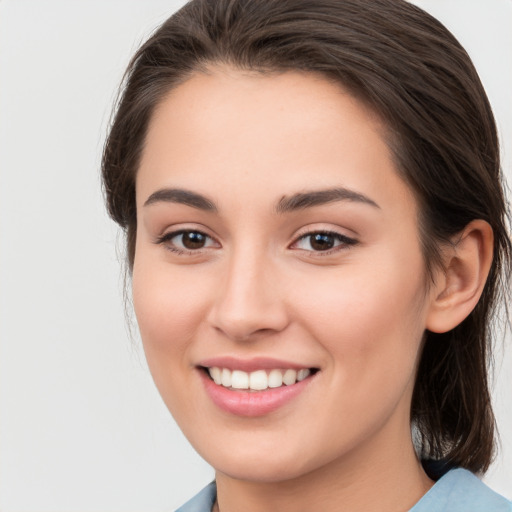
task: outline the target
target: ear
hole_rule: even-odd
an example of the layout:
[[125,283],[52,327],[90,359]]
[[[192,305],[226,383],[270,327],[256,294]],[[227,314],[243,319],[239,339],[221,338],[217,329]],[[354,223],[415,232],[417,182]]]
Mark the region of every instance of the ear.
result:
[[468,224],[462,232],[454,237],[452,245],[443,250],[444,271],[439,271],[436,277],[436,282],[432,289],[432,298],[427,317],[426,328],[433,332],[441,333],[449,331],[458,325],[469,315],[476,305],[482,293],[491,266],[493,255],[493,232],[491,226],[483,220],[474,220]]

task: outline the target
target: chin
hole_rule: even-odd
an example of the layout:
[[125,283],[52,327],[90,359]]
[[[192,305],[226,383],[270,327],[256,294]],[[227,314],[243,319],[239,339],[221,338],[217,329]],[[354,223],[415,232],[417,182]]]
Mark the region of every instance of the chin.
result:
[[223,464],[218,464],[215,470],[228,476],[233,479],[261,483],[279,483],[296,479],[309,472],[307,469],[298,465],[296,460],[292,461],[276,460],[274,455],[274,460],[267,460],[258,464],[248,461],[223,461]]
[[211,448],[206,452],[199,452],[204,459],[219,472],[234,479],[246,481],[265,483],[275,483],[292,480],[307,474],[315,469],[315,463],[304,451],[304,446],[291,447],[283,450],[282,444],[274,444],[271,448],[259,446],[255,443],[251,443],[251,447],[240,449],[233,446],[226,450],[212,452]]

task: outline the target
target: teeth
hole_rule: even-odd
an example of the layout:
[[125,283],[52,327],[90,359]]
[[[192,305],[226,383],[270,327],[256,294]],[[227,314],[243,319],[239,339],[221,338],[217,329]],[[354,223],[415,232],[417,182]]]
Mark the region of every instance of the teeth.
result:
[[225,387],[231,387],[232,381],[232,375],[230,370],[226,368],[222,369],[221,378],[221,385]]
[[253,390],[265,390],[268,386],[268,378],[266,373],[263,369],[258,371],[250,372],[249,379],[249,388]]
[[308,377],[310,374],[311,373],[309,369],[302,369],[297,372],[297,381],[301,381]]
[[238,370],[234,370],[231,375],[231,387],[235,389],[249,389],[249,374],[246,372]]
[[286,385],[291,385],[295,383],[296,381],[297,376],[297,372],[296,371],[292,369],[287,369],[289,370],[286,370],[283,376],[283,383]]
[[222,372],[220,368],[216,367],[212,367],[209,371],[210,375],[216,384],[220,385],[222,382]]
[[281,387],[283,383],[283,375],[281,371],[277,369],[274,369],[270,371],[268,378],[268,387],[273,388]]
[[303,368],[297,371],[293,369],[282,370],[278,369],[273,369],[268,372],[265,370],[259,370],[248,373],[240,370],[230,370],[226,368],[212,367],[208,369],[211,377],[216,384],[225,387],[235,389],[248,389],[258,391],[264,390],[268,388],[277,388],[283,385],[292,385],[305,379],[311,374],[310,369]]

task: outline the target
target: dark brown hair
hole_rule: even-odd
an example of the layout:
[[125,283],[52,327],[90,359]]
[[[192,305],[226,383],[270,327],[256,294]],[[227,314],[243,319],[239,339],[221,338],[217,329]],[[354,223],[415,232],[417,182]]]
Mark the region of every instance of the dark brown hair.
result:
[[103,156],[102,169],[108,212],[126,232],[129,269],[134,264],[136,235],[135,178],[150,118],[157,104],[169,90],[217,62],[266,74],[296,70],[318,73],[342,85],[379,115],[389,130],[388,142],[396,161],[398,171],[414,192],[419,203],[421,239],[428,275],[440,261],[440,247],[476,218],[490,223],[494,233],[494,259],[483,294],[474,311],[458,327],[444,334],[426,333],[412,402],[411,420],[418,434],[420,457],[440,460],[475,471],[485,471],[491,462],[494,444],[494,421],[488,384],[488,369],[491,341],[491,316],[509,281],[511,246],[506,224],[506,205],[502,187],[496,126],[486,94],[467,53],[444,26],[422,10],[402,0],[193,0],[167,20],[137,52],[128,68]]

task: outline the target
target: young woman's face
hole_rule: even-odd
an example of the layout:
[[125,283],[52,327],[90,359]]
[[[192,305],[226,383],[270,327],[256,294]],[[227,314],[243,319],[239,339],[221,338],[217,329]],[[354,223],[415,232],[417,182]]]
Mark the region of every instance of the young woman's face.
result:
[[210,74],[198,74],[172,91],[157,108],[151,121],[136,183],[138,228],[133,276],[134,304],[148,362],[160,394],[183,431],[198,452],[221,473],[248,480],[281,481],[337,464],[392,457],[410,441],[409,412],[419,350],[431,301],[420,247],[415,198],[396,172],[379,120],[342,88],[314,75],[295,72],[266,76],[215,67]]

